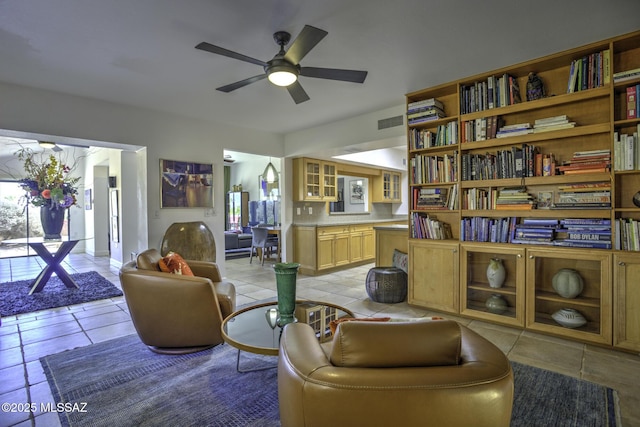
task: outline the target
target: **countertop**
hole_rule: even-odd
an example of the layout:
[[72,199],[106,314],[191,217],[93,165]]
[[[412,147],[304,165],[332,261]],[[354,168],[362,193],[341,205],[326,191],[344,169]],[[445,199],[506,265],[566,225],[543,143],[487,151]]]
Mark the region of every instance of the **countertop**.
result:
[[[383,226],[387,223],[386,227],[391,227],[394,225],[389,223],[396,223],[402,221],[407,221],[409,220],[400,218],[398,219],[370,220],[361,220],[345,221],[325,223],[320,224],[318,223],[296,223],[292,224],[293,226],[308,227],[322,227],[343,226],[347,225],[370,224],[374,224],[374,228],[379,228],[377,227]],[[407,225],[403,224],[397,226],[401,227],[407,227]]]
[[387,225],[375,225],[373,228],[376,230],[381,230],[400,231],[405,231],[405,233],[408,229],[408,224],[391,224]]

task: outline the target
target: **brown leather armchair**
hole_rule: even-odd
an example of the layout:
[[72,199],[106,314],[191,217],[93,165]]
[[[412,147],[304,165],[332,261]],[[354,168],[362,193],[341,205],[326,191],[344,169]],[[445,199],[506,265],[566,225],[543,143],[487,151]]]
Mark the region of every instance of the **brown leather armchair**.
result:
[[158,262],[162,257],[156,249],[148,249],[138,255],[136,262],[127,263],[120,270],[121,284],[134,326],[140,338],[152,350],[159,353],[179,354],[197,351],[222,343],[221,326],[222,320],[234,311],[236,298],[234,284],[223,280],[216,264],[211,262],[186,260],[195,276],[186,276],[161,272]]
[[284,329],[281,339],[278,367],[278,390],[281,423],[283,427],[340,426],[509,426],[513,401],[513,373],[508,359],[497,347],[471,330],[453,321],[436,320],[431,321],[383,322],[346,322],[339,325],[331,345],[323,350],[310,326],[302,323],[289,324]]

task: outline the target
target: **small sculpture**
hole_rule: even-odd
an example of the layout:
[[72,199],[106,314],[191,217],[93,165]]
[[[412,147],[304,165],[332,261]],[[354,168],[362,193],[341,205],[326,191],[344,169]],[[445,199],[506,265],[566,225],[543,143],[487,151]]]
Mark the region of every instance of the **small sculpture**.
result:
[[545,91],[544,85],[542,79],[535,74],[536,73],[531,72],[528,76],[527,89],[527,101],[535,100],[540,99],[546,96]]

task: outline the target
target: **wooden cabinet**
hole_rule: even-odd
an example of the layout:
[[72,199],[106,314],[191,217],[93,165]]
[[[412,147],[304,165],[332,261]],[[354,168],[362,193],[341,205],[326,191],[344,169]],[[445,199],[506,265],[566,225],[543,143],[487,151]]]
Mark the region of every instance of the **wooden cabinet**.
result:
[[[461,280],[459,284],[460,314],[565,337],[637,351],[640,333],[637,294],[627,282],[640,263],[640,208],[633,200],[640,187],[640,141],[640,117],[627,115],[627,89],[640,86],[640,76],[631,72],[640,68],[640,31],[406,94],[408,121],[407,132],[409,219],[409,254],[425,256],[443,243],[460,245]],[[488,313],[481,302],[492,292],[478,275],[492,255],[503,259],[515,280],[499,293],[510,307],[504,314]],[[585,291],[575,299],[560,298],[549,286],[559,268],[573,268],[585,277]],[[575,329],[561,326],[551,316],[563,307],[579,311],[588,323]],[[431,308],[442,306],[451,311],[451,305],[441,302],[442,293],[412,298],[415,304]],[[430,280],[427,275],[443,276],[449,266],[429,262],[431,269],[423,275],[412,273],[415,286]],[[536,220],[556,221],[553,232],[545,234],[521,230]],[[546,92],[542,97],[529,94],[526,87],[532,71],[543,83]],[[589,220],[594,229],[571,230],[562,219]],[[412,263],[419,268],[425,257]],[[611,307],[613,294],[616,300],[615,310]]]
[[640,286],[637,286],[638,280],[640,276],[640,258],[637,254],[625,253],[616,253],[614,256],[614,289],[613,302],[614,322],[613,328],[614,334],[613,345],[620,348],[636,352],[640,351]]
[[349,238],[350,240],[350,263],[373,259],[375,255],[375,247],[373,226],[370,224],[364,224],[360,225],[356,225],[350,226]]
[[458,313],[459,307],[459,244],[448,242],[424,241],[416,241],[409,245],[408,303],[449,313]]
[[375,256],[375,248],[373,224],[360,224],[333,226],[310,226],[298,225],[294,226],[294,262],[301,263],[299,271],[304,274],[314,275],[318,273],[360,264],[372,261]]
[[[508,325],[523,327],[525,320],[525,248],[503,247],[496,245],[478,245],[466,244],[461,246],[461,314],[467,315]],[[488,268],[491,263],[504,270],[504,280],[499,287],[492,287],[488,277]],[[504,310],[490,303],[496,298],[506,305]]]
[[383,170],[380,175],[373,178],[373,202],[380,203],[402,203],[400,186],[401,180],[401,173]]
[[393,254],[396,249],[404,253],[408,253],[408,230],[405,223],[403,227],[397,226],[387,226],[375,227],[375,249],[376,267],[387,267],[392,265],[393,261]]
[[339,226],[335,227],[322,227],[318,229],[317,236],[317,248],[318,263],[317,265],[319,270],[345,265],[350,263],[349,249],[350,243],[350,235],[348,226]]
[[[527,249],[526,263],[527,317],[526,325],[528,329],[556,334],[584,341],[612,345],[611,254],[605,251],[594,251],[574,249],[558,250]],[[553,287],[554,278],[561,269],[569,269],[580,276],[583,283],[583,289],[578,296],[571,298],[561,296]],[[563,308],[573,310],[569,316],[583,317],[586,321],[585,325],[574,328],[563,326],[552,317]]]
[[306,158],[297,158],[293,160],[294,176],[294,190],[293,197],[295,201],[337,201],[337,169],[335,163]]

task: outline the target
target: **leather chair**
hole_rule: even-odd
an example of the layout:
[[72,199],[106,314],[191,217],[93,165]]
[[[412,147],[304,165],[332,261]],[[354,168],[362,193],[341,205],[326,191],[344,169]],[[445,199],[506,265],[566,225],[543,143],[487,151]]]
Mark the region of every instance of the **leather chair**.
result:
[[195,276],[187,276],[162,272],[157,262],[162,258],[157,249],[148,249],[138,255],[136,262],[129,262],[120,269],[121,284],[134,326],[141,340],[155,352],[169,354],[183,354],[202,350],[222,343],[221,324],[224,318],[235,311],[236,299],[235,287],[232,283],[222,280],[218,267],[214,262],[186,260]]
[[286,427],[362,426],[509,426],[513,401],[513,375],[510,362],[500,349],[471,330],[453,321],[434,320],[430,321],[382,322],[347,322],[339,324],[331,345],[323,350],[310,326],[302,323],[289,324],[284,328],[281,340],[278,367],[278,389],[281,426]]

